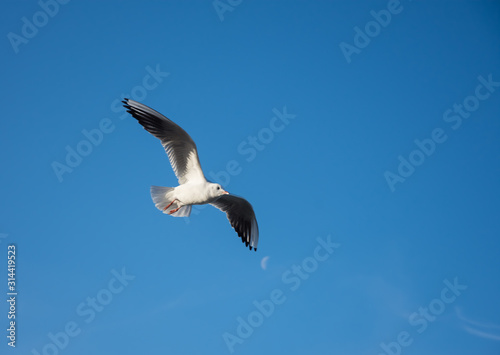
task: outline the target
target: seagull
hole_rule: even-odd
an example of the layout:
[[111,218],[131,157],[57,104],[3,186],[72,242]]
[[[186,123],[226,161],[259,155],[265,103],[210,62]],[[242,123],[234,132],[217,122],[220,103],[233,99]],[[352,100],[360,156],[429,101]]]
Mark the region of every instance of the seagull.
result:
[[230,194],[219,184],[207,181],[203,173],[199,159],[196,144],[186,131],[165,116],[145,105],[133,100],[125,98],[122,102],[127,110],[147,131],[160,140],[168,156],[171,165],[178,180],[179,186],[173,187],[151,186],[150,193],[155,206],[164,213],[176,217],[189,217],[193,205],[209,204],[226,213],[229,222],[243,242],[251,250],[257,250],[259,231],[255,214],[252,206],[246,199]]

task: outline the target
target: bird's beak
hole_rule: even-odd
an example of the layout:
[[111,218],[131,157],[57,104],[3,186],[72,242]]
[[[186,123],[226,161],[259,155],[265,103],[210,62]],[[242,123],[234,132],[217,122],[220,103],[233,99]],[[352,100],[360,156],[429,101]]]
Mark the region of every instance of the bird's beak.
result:
[[228,194],[230,193],[224,190],[221,192],[224,194]]

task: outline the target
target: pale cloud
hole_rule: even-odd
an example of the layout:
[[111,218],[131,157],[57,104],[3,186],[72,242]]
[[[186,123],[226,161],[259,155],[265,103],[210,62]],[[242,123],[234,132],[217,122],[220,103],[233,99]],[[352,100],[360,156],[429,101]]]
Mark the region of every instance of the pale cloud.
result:
[[479,337],[497,341],[500,341],[500,326],[489,322],[481,322],[465,317],[460,308],[456,307],[455,310],[458,318],[464,322],[463,329],[468,333]]

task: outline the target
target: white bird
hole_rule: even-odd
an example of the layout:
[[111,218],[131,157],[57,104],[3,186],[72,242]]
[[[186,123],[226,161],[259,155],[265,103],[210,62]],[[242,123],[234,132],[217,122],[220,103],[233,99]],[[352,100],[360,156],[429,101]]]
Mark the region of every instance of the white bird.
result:
[[136,101],[125,98],[123,102],[126,109],[147,131],[160,140],[169,158],[172,167],[179,183],[177,187],[171,187],[151,186],[151,195],[156,207],[165,213],[175,217],[188,217],[191,212],[192,205],[200,205],[208,203],[226,213],[228,221],[248,248],[257,250],[259,231],[255,214],[250,202],[240,197],[231,195],[218,184],[207,181],[200,165],[196,144],[186,131],[169,119],[151,108]]

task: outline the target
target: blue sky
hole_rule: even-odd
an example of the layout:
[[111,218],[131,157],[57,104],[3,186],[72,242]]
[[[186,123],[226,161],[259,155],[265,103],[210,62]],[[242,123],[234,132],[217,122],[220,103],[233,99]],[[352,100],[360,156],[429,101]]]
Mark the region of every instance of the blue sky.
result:
[[[500,125],[500,6],[495,1],[313,1],[144,1],[40,1],[8,1],[0,15],[3,95],[0,125],[1,195],[0,252],[2,298],[7,299],[7,245],[17,245],[16,350],[7,345],[6,331],[2,334],[1,353],[46,354],[108,354],[112,353],[217,354],[498,354],[500,347],[499,271]],[[151,106],[179,124],[196,140],[206,177],[219,175],[228,191],[245,197],[253,204],[260,226],[260,241],[257,253],[244,248],[222,213],[214,208],[197,209],[188,220],[163,215],[154,207],[149,194],[149,185],[174,186],[178,184],[160,144],[117,104],[126,96]],[[0,328],[8,328],[8,302],[0,305]]]

